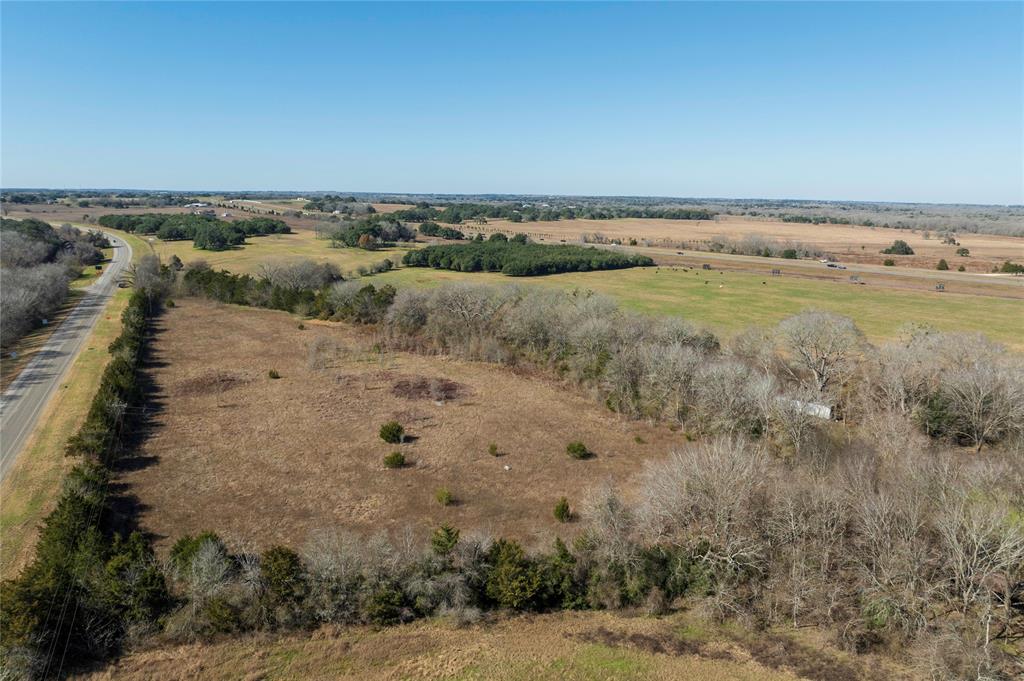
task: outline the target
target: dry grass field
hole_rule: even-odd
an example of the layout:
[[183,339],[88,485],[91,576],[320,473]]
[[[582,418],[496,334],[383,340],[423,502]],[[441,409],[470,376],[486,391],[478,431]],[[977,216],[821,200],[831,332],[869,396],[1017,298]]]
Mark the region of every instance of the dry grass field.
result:
[[689,679],[696,681],[872,681],[913,679],[909,673],[870,655],[856,658],[841,652],[813,632],[759,632],[755,637],[734,627],[717,629],[686,613],[664,618],[639,617],[607,612],[570,612],[544,615],[518,616],[461,628],[441,619],[376,630],[364,627],[322,629],[310,634],[275,637],[268,635],[232,639],[219,642],[162,647],[131,653],[103,670],[75,678],[93,681],[117,680],[138,681],[260,679],[331,679],[465,681],[623,681]]
[[[158,551],[164,552],[180,535],[213,529],[230,539],[300,547],[313,530],[343,529],[359,532],[416,530],[419,536],[447,521],[464,530],[518,538],[528,545],[574,534],[574,524],[561,525],[553,518],[553,507],[563,494],[576,506],[591,487],[607,479],[623,482],[649,457],[662,456],[683,442],[682,434],[619,419],[595,402],[544,378],[520,374],[492,365],[403,353],[375,353],[373,339],[354,327],[306,322],[304,331],[290,314],[184,299],[159,318],[150,370],[156,387],[152,431],[120,478],[125,494],[138,504],[140,525],[155,535]],[[396,418],[414,439],[403,445],[388,445],[377,436],[380,425]],[[564,448],[572,440],[582,440],[597,456],[584,462],[570,459]],[[382,457],[395,450],[404,451],[409,464],[403,469],[385,470]],[[443,486],[451,491],[457,503],[440,507],[434,493]],[[311,367],[310,347],[326,348]],[[499,456],[488,454],[492,442],[498,446]],[[281,374],[277,381],[267,376],[272,368]]]
[[790,240],[832,253],[845,262],[881,265],[886,256],[879,253],[897,239],[905,240],[916,251],[914,256],[894,257],[898,267],[933,269],[940,258],[945,258],[954,271],[962,263],[969,272],[991,272],[994,266],[1008,259],[1018,262],[1024,260],[1024,238],[964,233],[957,236],[961,246],[970,249],[970,257],[956,256],[957,246],[944,245],[934,234],[927,240],[922,232],[846,225],[817,225],[764,220],[735,216],[718,216],[715,220],[705,221],[652,219],[570,220],[551,222],[514,223],[503,220],[490,220],[484,225],[468,224],[463,227],[466,231],[524,233],[547,242],[563,240],[576,241],[584,234],[599,233],[610,239],[662,242],[705,242],[720,236],[735,240],[751,235],[783,241]]

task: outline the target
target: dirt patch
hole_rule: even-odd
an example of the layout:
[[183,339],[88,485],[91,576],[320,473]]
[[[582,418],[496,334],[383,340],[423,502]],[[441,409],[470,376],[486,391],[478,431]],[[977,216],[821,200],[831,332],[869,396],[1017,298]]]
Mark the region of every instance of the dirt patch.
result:
[[677,656],[682,655],[694,655],[710,659],[727,660],[737,659],[733,654],[719,645],[682,637],[667,631],[655,633],[641,633],[621,631],[614,631],[604,628],[599,628],[594,631],[581,634],[578,638],[584,641],[615,647],[627,647],[645,652]]
[[448,379],[441,377],[430,378],[423,376],[407,377],[396,380],[392,387],[392,395],[409,399],[427,399],[438,402],[456,399],[467,394],[468,390],[465,386]]
[[180,381],[173,385],[172,390],[175,395],[201,395],[221,393],[248,382],[246,377],[228,372],[216,370],[212,370]]
[[[514,372],[495,365],[401,352],[381,352],[374,337],[361,327],[305,321],[303,331],[291,315],[184,298],[156,321],[151,357],[144,370],[153,383],[151,427],[133,465],[125,465],[118,482],[135,509],[141,528],[151,533],[161,554],[181,535],[214,529],[231,542],[302,547],[313,530],[341,530],[363,535],[381,531],[397,535],[409,528],[420,539],[445,521],[467,533],[475,531],[519,539],[529,547],[548,546],[556,535],[570,540],[578,531],[579,523],[559,524],[552,511],[562,495],[578,510],[589,490],[607,479],[623,486],[647,460],[664,457],[673,448],[686,446],[682,436],[665,428],[625,420],[576,390],[554,380]],[[410,437],[402,445],[388,444],[379,438],[380,425],[397,419]],[[582,440],[597,456],[583,462],[566,455],[567,442]],[[386,470],[382,458],[400,449],[408,462],[404,469]],[[310,345],[329,349],[330,362],[310,362]],[[442,508],[435,495],[443,486],[459,503]],[[493,442],[501,457],[489,453]]]

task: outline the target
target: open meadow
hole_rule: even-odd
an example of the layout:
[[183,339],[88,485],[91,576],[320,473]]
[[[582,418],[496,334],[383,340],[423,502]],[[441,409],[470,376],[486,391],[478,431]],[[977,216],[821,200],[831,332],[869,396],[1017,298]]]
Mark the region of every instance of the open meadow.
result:
[[850,316],[870,339],[879,340],[896,338],[907,325],[920,324],[947,331],[982,332],[1014,349],[1024,351],[1024,299],[921,290],[917,291],[852,285],[847,281],[785,276],[773,277],[768,274],[678,267],[637,268],[615,271],[559,274],[545,277],[514,278],[492,273],[468,273],[407,267],[372,277],[373,283],[390,283],[396,286],[433,286],[444,282],[459,281],[554,286],[569,290],[588,289],[614,297],[623,307],[647,314],[678,316],[728,336],[751,326],[771,326],[786,317],[811,307]]
[[[314,531],[340,527],[359,533],[415,531],[419,535],[447,521],[460,528],[547,545],[555,535],[573,536],[576,526],[558,524],[552,511],[563,495],[575,506],[588,488],[604,480],[623,481],[650,459],[684,443],[681,433],[621,419],[585,396],[569,394],[549,378],[520,374],[491,365],[430,356],[377,351],[373,337],[349,325],[303,323],[287,313],[221,305],[187,297],[159,318],[152,351],[153,415],[151,432],[120,478],[128,501],[138,504],[140,525],[157,538],[156,549],[164,553],[179,536],[214,528],[224,536],[253,540],[261,547],[282,544],[300,548]],[[411,437],[404,445],[387,444],[378,435],[380,426],[391,419],[400,422]],[[566,444],[581,439],[596,455],[581,462],[566,455]],[[382,459],[394,450],[404,452],[405,467],[386,470]],[[445,508],[434,497],[439,489],[448,489],[456,501]]]

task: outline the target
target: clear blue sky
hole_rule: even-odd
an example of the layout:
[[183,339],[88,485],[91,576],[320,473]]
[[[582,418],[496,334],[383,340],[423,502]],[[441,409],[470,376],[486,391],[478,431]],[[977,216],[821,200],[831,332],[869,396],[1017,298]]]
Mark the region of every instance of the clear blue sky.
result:
[[609,194],[1003,203],[1024,203],[1024,17],[1021,3],[745,4],[62,4],[2,2],[2,186],[335,190],[400,192]]

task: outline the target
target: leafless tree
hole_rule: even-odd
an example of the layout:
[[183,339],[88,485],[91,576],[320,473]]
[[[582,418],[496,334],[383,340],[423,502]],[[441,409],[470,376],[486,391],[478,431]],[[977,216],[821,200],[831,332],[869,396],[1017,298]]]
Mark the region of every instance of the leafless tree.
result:
[[801,379],[806,375],[820,395],[839,388],[850,378],[864,344],[862,333],[849,318],[829,312],[811,310],[803,312],[783,320],[777,327],[777,333],[791,362],[786,365],[793,377]]
[[765,549],[757,529],[766,507],[769,480],[767,461],[760,448],[738,438],[716,438],[710,442],[675,452],[664,463],[647,465],[642,476],[639,515],[645,536],[653,540],[663,540],[681,545],[696,546],[704,539],[705,553],[700,557],[723,573],[764,568]]
[[258,268],[259,276],[273,285],[293,290],[316,289],[340,280],[342,275],[335,264],[326,262],[318,262],[311,259],[301,259],[297,260],[272,260],[261,263]]
[[947,373],[942,383],[941,394],[947,401],[956,436],[969,440],[979,452],[986,442],[998,441],[1013,432],[1024,430],[1024,371],[1021,367],[975,361],[961,366]]

